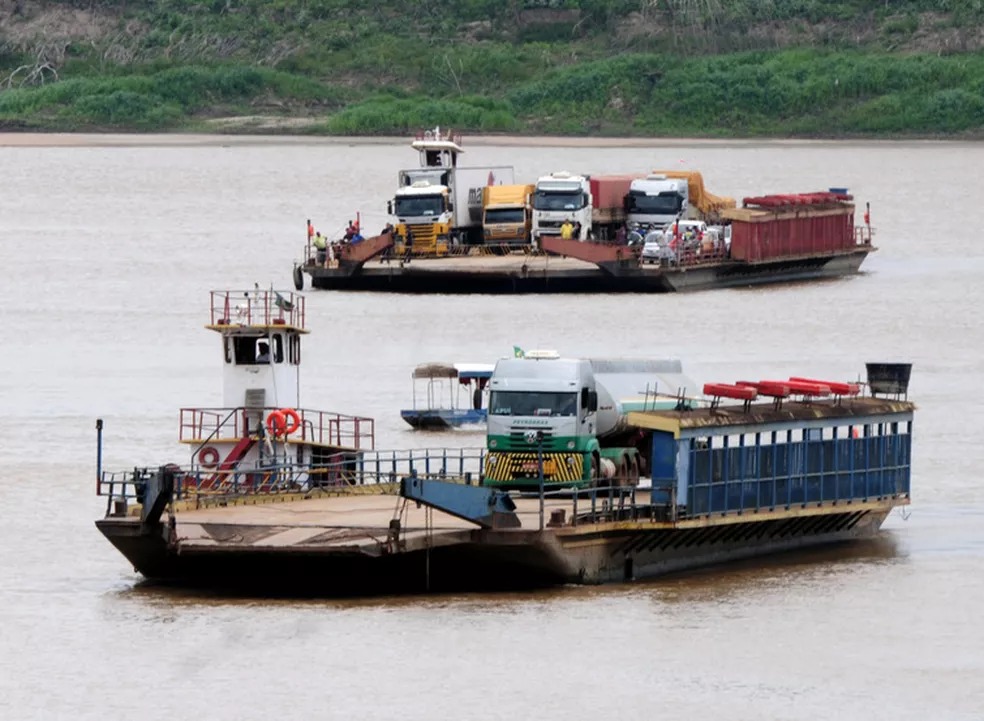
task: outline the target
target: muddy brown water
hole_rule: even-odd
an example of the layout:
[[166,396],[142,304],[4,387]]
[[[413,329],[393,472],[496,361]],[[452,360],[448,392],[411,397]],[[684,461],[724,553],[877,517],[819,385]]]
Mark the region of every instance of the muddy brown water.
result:
[[306,219],[333,235],[359,210],[368,228],[382,227],[398,169],[417,164],[405,140],[162,137],[0,136],[0,278],[3,363],[0,378],[0,509],[0,718],[12,719],[92,718],[341,719],[535,718],[984,719],[984,626],[978,618],[984,595],[980,412],[984,256],[979,219],[984,145],[973,143],[640,142],[603,144],[465,139],[466,164],[515,164],[517,181],[555,170],[606,172],[699,168],[712,192],[737,196],[848,187],[871,211],[879,251],[867,259],[860,276],[834,281],[667,296],[416,296],[308,292],[309,336],[304,340],[303,405],[375,416],[378,448],[482,444],[482,431],[421,435],[404,426],[397,412],[411,400],[410,369],[423,361],[492,361],[518,347],[556,349],[567,355],[677,356],[701,382],[795,375],[853,379],[868,361],[911,361],[916,414],[912,505],[905,516],[893,514],[876,542],[797,554],[636,584],[506,595],[471,595],[331,601],[217,597],[146,586],[92,526],[105,504],[94,495],[96,417],[105,418],[105,466],[118,469],[185,458],[176,442],[178,407],[221,404],[218,336],[203,329],[212,288],[291,287],[291,262],[301,254]]

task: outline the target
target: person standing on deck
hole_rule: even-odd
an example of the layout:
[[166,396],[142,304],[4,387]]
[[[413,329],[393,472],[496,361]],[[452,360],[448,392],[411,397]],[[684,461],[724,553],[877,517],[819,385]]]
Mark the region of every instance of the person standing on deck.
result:
[[321,264],[325,263],[326,251],[326,239],[318,232],[316,232],[313,239],[310,241],[316,252],[316,263]]
[[568,218],[561,226],[561,239],[571,239],[573,235],[574,227],[572,222]]

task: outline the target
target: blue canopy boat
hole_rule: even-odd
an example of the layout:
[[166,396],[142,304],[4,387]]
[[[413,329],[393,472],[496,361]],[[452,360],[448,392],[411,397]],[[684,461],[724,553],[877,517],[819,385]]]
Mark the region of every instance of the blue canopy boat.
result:
[[[483,401],[488,383],[494,369],[494,364],[458,363],[454,364],[428,363],[417,366],[412,373],[413,385],[413,408],[401,410],[401,417],[415,429],[434,430],[443,430],[460,426],[486,423],[487,410]],[[460,396],[463,388],[467,390],[466,405],[462,406]],[[418,406],[418,395],[422,396]]]

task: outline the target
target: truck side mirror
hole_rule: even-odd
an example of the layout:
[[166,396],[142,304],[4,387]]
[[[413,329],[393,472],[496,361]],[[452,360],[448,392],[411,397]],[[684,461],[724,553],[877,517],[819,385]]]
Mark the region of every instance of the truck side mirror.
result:
[[595,412],[597,409],[597,392],[588,389],[589,388],[582,388],[581,399],[581,405],[584,410],[588,412]]
[[391,200],[387,202],[387,212],[389,215],[393,215],[393,201]]

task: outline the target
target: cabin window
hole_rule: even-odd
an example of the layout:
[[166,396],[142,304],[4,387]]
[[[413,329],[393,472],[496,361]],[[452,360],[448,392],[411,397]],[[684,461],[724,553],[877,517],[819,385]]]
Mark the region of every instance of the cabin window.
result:
[[299,336],[295,334],[291,334],[287,336],[288,356],[288,362],[293,365],[298,365],[300,362],[300,343]]
[[283,334],[275,334],[271,338],[267,337],[243,336],[232,339],[236,365],[262,365],[271,363],[282,363],[284,359]]

